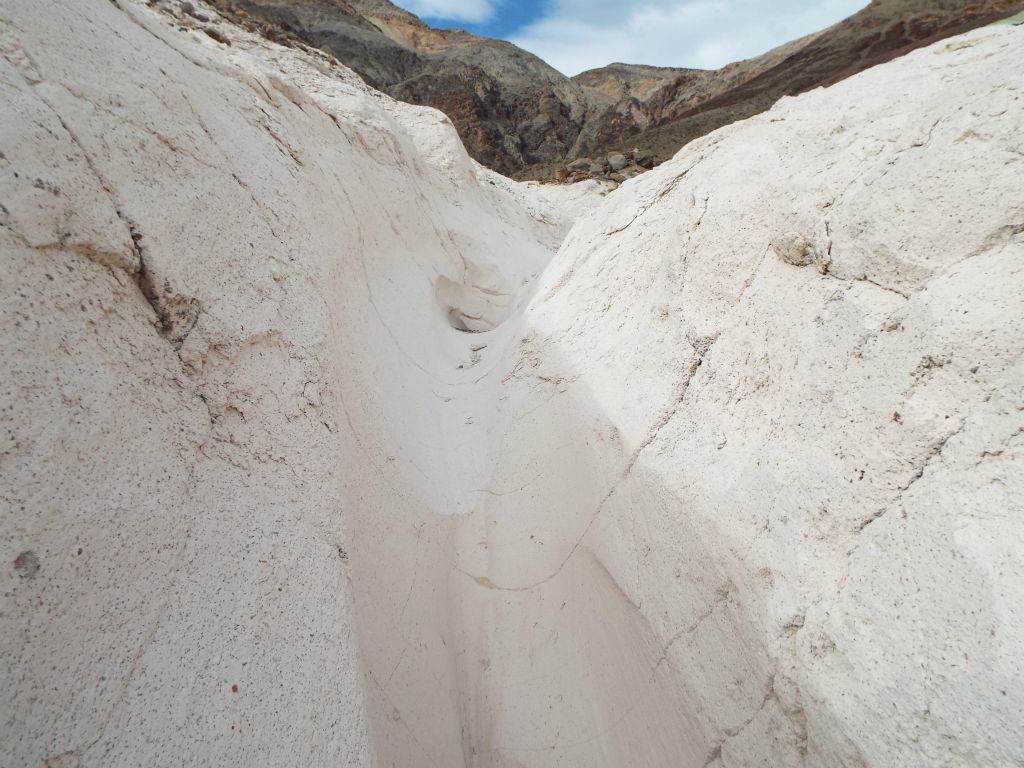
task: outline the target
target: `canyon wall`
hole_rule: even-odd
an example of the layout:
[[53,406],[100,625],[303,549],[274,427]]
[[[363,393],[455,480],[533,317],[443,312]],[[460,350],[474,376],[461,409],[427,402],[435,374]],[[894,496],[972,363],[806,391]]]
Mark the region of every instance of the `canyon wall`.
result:
[[[223,24],[189,23],[174,7],[70,1],[2,5],[2,83],[3,397],[3,752],[2,765],[172,765],[370,765],[363,688],[378,695],[358,666],[350,583],[360,541],[427,510],[385,495],[390,461],[376,446],[435,446],[418,480],[443,474],[450,435],[429,385],[466,342],[448,321],[493,324],[506,317],[518,292],[548,262],[568,223],[552,204],[469,162],[448,120],[437,112],[396,104],[321,57],[300,55]],[[438,672],[438,739],[457,741],[456,685],[439,637],[427,652]],[[366,611],[401,577],[367,568]],[[414,605],[443,627],[440,599],[436,607]],[[375,513],[392,519],[374,530]]]
[[0,750],[3,765],[546,766],[1012,766],[1024,761],[1022,662],[1024,381],[1024,82],[1019,69],[1024,27],[1004,23],[935,45],[697,140],[664,165],[603,197],[595,184],[552,189],[513,183],[471,162],[443,115],[389,100],[317,52],[283,48],[221,20],[207,7],[97,0],[10,0],[0,5],[0,241],[3,251],[0,497],[3,501]]

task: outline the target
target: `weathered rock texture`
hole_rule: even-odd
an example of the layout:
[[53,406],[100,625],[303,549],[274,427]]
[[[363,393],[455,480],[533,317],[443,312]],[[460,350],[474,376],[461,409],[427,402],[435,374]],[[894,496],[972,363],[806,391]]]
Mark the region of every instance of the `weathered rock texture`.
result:
[[[567,226],[554,207],[469,162],[447,118],[376,95],[350,72],[219,23],[109,0],[23,1],[0,6],[0,247],[4,261],[0,310],[2,555],[0,765],[370,765],[389,748],[368,746],[367,719],[407,727],[435,753],[458,737],[458,685],[440,634],[423,643],[418,674],[436,675],[438,732],[395,721],[378,666],[360,672],[350,584],[356,563],[371,563],[378,544],[391,554],[362,583],[368,630],[392,636],[407,563],[402,541],[376,538],[428,507],[416,499],[450,461],[442,397],[468,338],[448,323],[487,328],[507,318],[525,284],[546,264]],[[392,469],[412,470],[410,450],[434,456],[412,473],[425,485],[401,503],[390,489]],[[406,614],[447,632],[444,612],[418,594]],[[425,537],[424,575],[445,563]],[[411,687],[403,672],[389,682]]]
[[[0,246],[3,252],[0,497],[3,502],[0,763],[12,766],[716,766],[1015,766],[1023,761],[1024,407],[1024,83],[1019,69],[1024,27],[1002,24],[934,46],[710,135],[599,202],[591,185],[544,189],[514,184],[472,163],[439,113],[395,103],[328,61],[181,11],[118,0],[9,0],[0,10]],[[580,218],[550,263],[572,215]]]

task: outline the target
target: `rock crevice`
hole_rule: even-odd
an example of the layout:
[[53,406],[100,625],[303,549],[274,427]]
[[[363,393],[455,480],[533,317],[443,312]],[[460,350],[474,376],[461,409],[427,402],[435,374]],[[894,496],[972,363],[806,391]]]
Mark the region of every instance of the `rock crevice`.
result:
[[[1024,117],[1018,62],[1024,27],[1003,24],[935,45],[717,132],[607,195],[598,184],[546,187],[509,181],[473,162],[443,115],[391,100],[315,49],[279,45],[194,1],[10,0],[1,11],[0,236],[7,268],[0,273],[0,500],[2,511],[0,764],[158,765],[631,766],[1010,766],[1022,761],[1020,623],[1024,400],[1020,146]],[[894,163],[892,137],[922,137]]]

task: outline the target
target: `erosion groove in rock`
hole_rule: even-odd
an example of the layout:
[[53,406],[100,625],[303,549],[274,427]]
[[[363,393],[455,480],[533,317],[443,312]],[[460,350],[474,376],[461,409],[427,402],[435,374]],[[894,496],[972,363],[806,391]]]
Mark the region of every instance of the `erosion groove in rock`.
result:
[[514,183],[474,163],[441,113],[392,101],[319,52],[278,45],[228,22],[205,4],[124,0],[8,0],[0,6],[0,248],[2,578],[0,764],[13,766],[350,765],[469,767],[1015,766],[1024,761],[1023,705],[1024,449],[1023,25],[1000,24],[942,42],[694,141],[672,160],[605,196],[596,183],[550,188]]

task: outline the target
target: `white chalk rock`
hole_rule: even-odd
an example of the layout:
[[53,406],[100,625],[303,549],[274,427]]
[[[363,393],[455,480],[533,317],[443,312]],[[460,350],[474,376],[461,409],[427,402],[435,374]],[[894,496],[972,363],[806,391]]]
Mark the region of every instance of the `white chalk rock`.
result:
[[1024,84],[1019,73],[1024,27],[1003,24],[938,44],[710,135],[613,193],[579,184],[568,193],[514,183],[473,164],[440,114],[391,101],[324,56],[269,44],[202,7],[203,23],[169,0],[8,0],[0,10],[0,288],[0,495],[2,530],[0,765],[111,766],[249,765],[526,766],[1012,766],[1023,762],[1024,430]]

